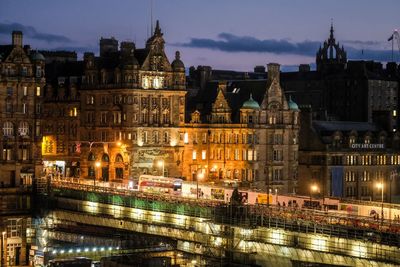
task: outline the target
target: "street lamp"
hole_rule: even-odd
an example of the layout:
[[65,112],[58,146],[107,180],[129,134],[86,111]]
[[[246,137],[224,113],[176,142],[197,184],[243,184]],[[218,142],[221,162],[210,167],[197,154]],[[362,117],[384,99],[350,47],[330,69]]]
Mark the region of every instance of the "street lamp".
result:
[[3,267],[4,267],[4,249],[5,245],[4,244],[6,233],[5,231],[2,232],[1,243],[1,264],[0,266]]
[[196,186],[197,184],[196,189],[196,196],[198,197],[196,197],[198,200],[199,196],[199,187],[198,189],[199,183],[199,179],[203,179],[204,177],[204,173],[200,172],[201,173],[198,173],[196,180]]
[[158,161],[158,165],[161,169],[162,166],[162,175],[161,175],[163,178],[164,174],[164,167],[165,163],[164,165],[164,160],[160,160]]
[[312,194],[317,192],[318,190],[318,186],[316,184],[312,184],[314,185],[311,185],[310,190],[310,205],[312,209]]
[[384,215],[383,204],[384,203],[383,200],[384,184],[382,180],[381,182],[376,184],[376,187],[381,190],[381,224],[383,224],[383,219]]
[[99,171],[101,164],[99,161],[96,161],[95,164],[96,170],[97,168],[94,178],[94,187],[95,185],[96,177],[99,173]]

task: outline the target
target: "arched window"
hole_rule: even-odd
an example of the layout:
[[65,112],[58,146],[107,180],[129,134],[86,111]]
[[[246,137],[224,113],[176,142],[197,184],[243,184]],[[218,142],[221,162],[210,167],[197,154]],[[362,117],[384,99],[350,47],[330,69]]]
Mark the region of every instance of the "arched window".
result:
[[29,134],[29,126],[28,122],[23,121],[25,122],[20,122],[18,131],[21,136],[25,136]]
[[93,153],[90,152],[88,156],[88,161],[95,161],[95,157]]
[[115,160],[115,162],[123,162],[123,157],[119,154],[117,154]]
[[12,122],[11,122],[8,121],[3,124],[3,135],[6,136],[13,136],[14,134],[14,127]]
[[102,159],[103,162],[109,162],[109,156],[107,154],[103,154]]

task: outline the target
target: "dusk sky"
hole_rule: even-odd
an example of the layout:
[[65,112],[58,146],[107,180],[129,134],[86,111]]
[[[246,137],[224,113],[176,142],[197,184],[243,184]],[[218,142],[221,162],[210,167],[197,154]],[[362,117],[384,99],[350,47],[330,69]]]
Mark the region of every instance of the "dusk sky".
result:
[[[396,28],[400,28],[400,0],[340,0],[332,1],[288,0],[265,1],[259,0],[153,0],[153,20],[159,19],[166,42],[167,55],[172,62],[175,50],[180,50],[182,59],[186,66],[209,65],[216,69],[227,69],[251,71],[255,65],[265,65],[270,62],[277,62],[290,70],[290,66],[306,63],[314,63],[315,54],[319,46],[329,35],[329,30],[332,18],[334,24],[336,40],[343,44],[348,54],[349,59],[358,59],[387,61],[391,59],[391,42],[386,41]],[[76,50],[80,56],[85,51],[98,52],[99,37],[114,37],[120,41],[134,40],[137,48],[142,48],[149,35],[150,21],[150,0],[70,0],[66,1],[44,0],[0,0],[0,44],[9,44],[11,40],[10,34],[13,29],[23,30],[24,34],[24,43],[29,44],[35,49],[59,49]],[[395,60],[400,61],[399,48],[395,42]]]

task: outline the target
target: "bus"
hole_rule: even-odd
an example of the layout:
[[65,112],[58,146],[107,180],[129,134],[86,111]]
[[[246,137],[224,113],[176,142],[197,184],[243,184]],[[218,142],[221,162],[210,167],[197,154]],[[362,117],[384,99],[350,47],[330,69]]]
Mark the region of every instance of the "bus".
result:
[[147,175],[142,175],[139,177],[138,184],[138,190],[142,192],[157,193],[164,193],[176,195],[181,195],[182,191],[182,179],[159,176]]

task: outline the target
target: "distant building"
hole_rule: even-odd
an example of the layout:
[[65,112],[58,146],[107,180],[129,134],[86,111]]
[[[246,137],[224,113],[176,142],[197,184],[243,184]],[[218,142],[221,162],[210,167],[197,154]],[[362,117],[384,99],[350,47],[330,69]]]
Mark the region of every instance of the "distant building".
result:
[[[375,124],[366,122],[326,121],[312,120],[311,111],[303,107],[301,119],[299,158],[299,193],[305,195],[312,194],[320,196],[327,196],[381,201],[381,192],[377,187],[378,183],[384,183],[384,201],[389,202],[399,202],[400,188],[399,178],[400,172],[400,134],[386,131]],[[319,192],[311,192],[311,185],[317,185]]]

